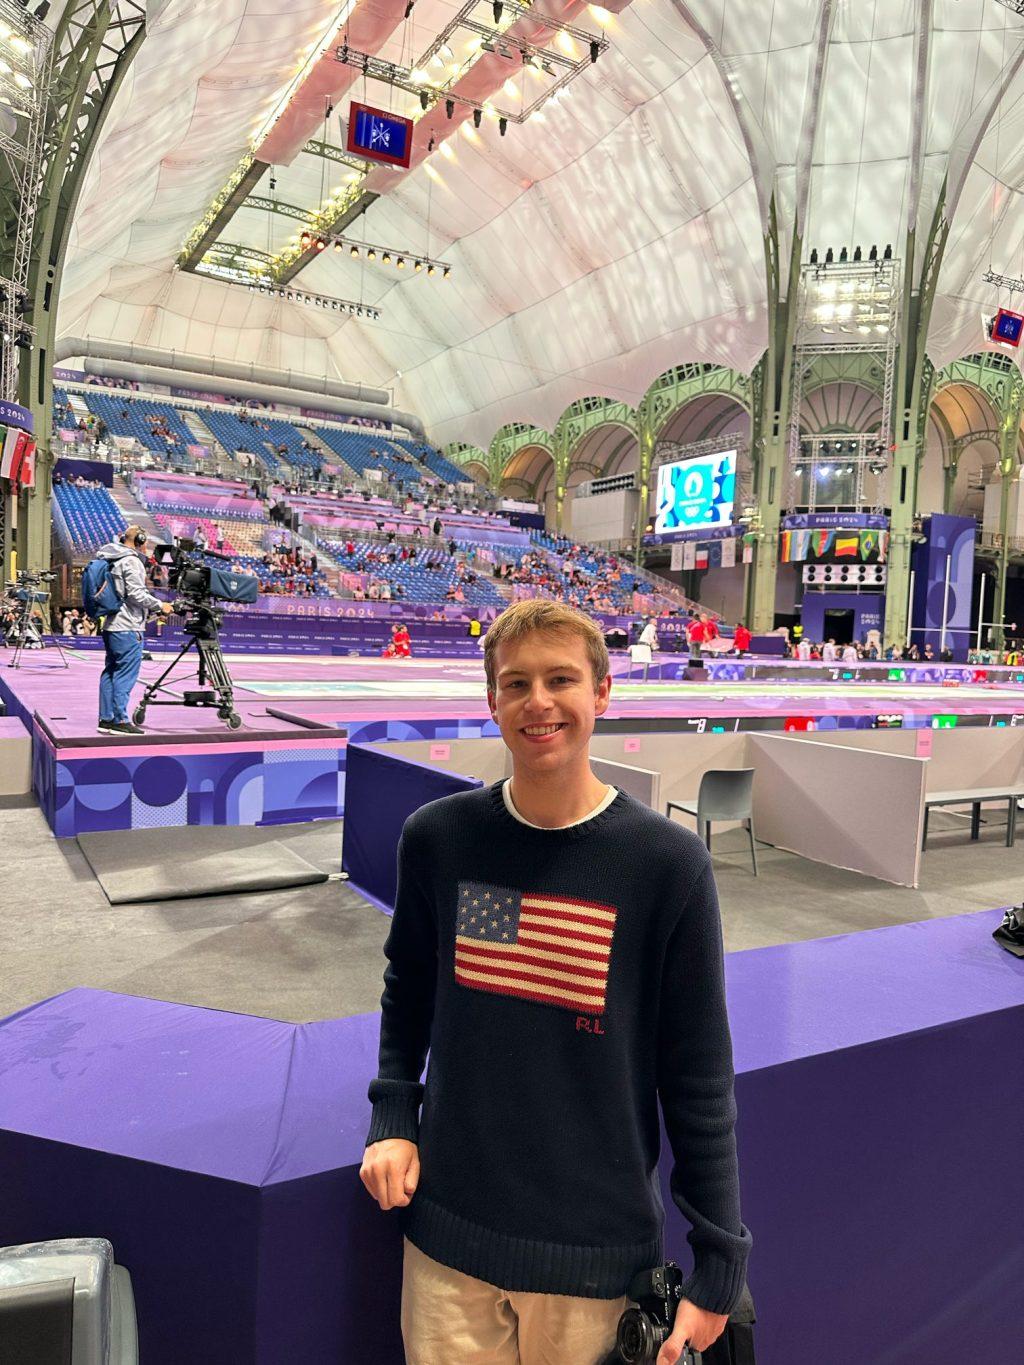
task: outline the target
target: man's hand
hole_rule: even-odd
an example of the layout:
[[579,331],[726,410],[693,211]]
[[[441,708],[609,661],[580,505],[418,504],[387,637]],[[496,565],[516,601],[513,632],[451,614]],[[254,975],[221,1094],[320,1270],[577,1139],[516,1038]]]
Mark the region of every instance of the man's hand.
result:
[[160,610],[162,614],[169,615],[173,613],[173,603],[164,601],[162,604]]
[[409,1204],[419,1182],[420,1166],[417,1144],[404,1139],[386,1139],[366,1147],[359,1175],[365,1187],[384,1211]]
[[682,1356],[688,1344],[695,1351],[704,1351],[714,1343],[723,1333],[728,1322],[728,1316],[715,1314],[698,1307],[686,1299],[682,1299],[679,1303],[672,1332],[662,1346],[655,1365],[674,1365]]

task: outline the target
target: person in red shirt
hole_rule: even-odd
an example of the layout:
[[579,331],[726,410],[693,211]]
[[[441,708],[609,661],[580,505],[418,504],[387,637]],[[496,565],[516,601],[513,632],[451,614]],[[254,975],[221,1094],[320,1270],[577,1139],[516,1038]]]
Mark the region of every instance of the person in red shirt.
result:
[[411,658],[411,638],[407,626],[403,623],[398,623],[392,626],[392,644],[395,658]]
[[749,650],[751,639],[751,633],[749,629],[741,623],[737,623],[734,630],[734,642],[736,650],[738,654],[744,654]]

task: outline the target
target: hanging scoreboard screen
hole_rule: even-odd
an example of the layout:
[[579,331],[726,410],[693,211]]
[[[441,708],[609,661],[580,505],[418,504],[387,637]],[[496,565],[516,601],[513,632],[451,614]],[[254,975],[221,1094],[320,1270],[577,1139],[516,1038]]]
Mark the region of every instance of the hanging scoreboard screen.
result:
[[737,451],[730,450],[660,466],[657,471],[655,534],[677,533],[732,525],[735,495]]
[[347,140],[347,151],[363,158],[395,166],[410,167],[414,124],[412,120],[353,101],[350,106]]
[[1024,328],[1024,316],[1010,310],[1000,308],[993,320],[992,339],[1014,347],[1019,346]]

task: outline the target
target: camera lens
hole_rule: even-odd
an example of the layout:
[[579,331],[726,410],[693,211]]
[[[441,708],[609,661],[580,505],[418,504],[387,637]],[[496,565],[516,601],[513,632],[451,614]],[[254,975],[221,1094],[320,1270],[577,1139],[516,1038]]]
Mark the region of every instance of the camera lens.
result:
[[658,1326],[641,1309],[635,1308],[624,1312],[618,1324],[617,1339],[617,1349],[622,1361],[629,1365],[644,1365],[655,1360],[666,1333]]

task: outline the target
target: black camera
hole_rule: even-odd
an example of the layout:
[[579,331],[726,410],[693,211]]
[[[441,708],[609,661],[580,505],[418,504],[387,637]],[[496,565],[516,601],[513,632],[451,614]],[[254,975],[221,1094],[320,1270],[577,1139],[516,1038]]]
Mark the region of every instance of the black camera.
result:
[[177,545],[160,544],[153,553],[157,563],[168,570],[168,586],[189,603],[200,603],[214,599],[235,603],[250,604],[257,601],[259,592],[259,579],[254,575],[231,571],[229,557],[207,551],[200,553],[195,551],[192,542],[180,540]]
[[[653,1365],[664,1342],[671,1334],[679,1301],[682,1297],[683,1274],[673,1261],[639,1273],[630,1284],[626,1295],[635,1304],[623,1313],[618,1325],[616,1347],[619,1361],[626,1365]],[[699,1357],[687,1349],[680,1358],[679,1365],[698,1365]]]

